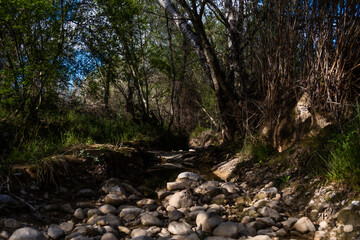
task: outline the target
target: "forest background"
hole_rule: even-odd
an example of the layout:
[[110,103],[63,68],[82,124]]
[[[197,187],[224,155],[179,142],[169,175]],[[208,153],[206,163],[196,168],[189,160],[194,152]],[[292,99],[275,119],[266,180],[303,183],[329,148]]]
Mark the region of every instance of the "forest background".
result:
[[[143,145],[167,149],[180,148],[187,145],[187,139],[207,129],[221,133],[225,144],[234,143],[239,150],[247,141],[263,149],[276,149],[283,151],[296,141],[304,138],[312,130],[332,126],[319,146],[325,146],[326,153],[316,154],[326,161],[323,167],[330,177],[355,183],[360,179],[349,179],[350,174],[360,175],[360,149],[358,104],[360,71],[360,7],[358,1],[334,0],[328,1],[314,0],[292,1],[268,0],[264,1],[254,0],[239,1],[195,0],[82,0],[0,0],[0,150],[1,172],[6,175],[14,163],[38,161],[76,143],[108,143],[119,145],[131,140],[141,141]],[[308,114],[307,118],[298,117],[293,111],[301,99]]]

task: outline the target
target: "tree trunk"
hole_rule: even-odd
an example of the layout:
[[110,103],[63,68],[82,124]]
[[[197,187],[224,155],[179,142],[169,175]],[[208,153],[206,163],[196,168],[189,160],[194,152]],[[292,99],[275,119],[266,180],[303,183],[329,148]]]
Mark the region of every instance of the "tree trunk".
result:
[[221,116],[223,123],[223,128],[224,138],[228,140],[233,139],[238,131],[239,125],[237,116],[237,105],[236,96],[229,85],[226,80],[226,76],[220,65],[216,54],[207,37],[202,21],[201,16],[197,15],[197,13],[190,12],[191,10],[185,1],[181,1],[182,6],[188,11],[189,15],[196,16],[198,17],[191,19],[196,32],[193,32],[191,28],[184,18],[172,3],[170,0],[158,0],[161,6],[163,6],[167,12],[171,17],[182,33],[190,43],[195,52],[198,56],[206,72],[209,73],[212,81],[219,106]]

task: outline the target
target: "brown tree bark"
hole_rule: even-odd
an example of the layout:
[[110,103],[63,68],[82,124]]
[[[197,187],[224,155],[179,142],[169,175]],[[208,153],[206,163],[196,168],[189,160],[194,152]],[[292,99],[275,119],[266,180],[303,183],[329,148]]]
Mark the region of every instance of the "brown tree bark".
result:
[[224,138],[229,140],[235,138],[237,132],[241,132],[239,120],[237,113],[238,111],[237,98],[232,85],[228,83],[226,76],[220,65],[218,58],[206,34],[202,19],[202,15],[197,13],[197,11],[189,6],[186,1],[180,0],[180,4],[182,5],[189,15],[195,30],[194,32],[181,13],[177,9],[173,3],[169,0],[158,0],[160,4],[172,18],[174,22],[182,33],[190,43],[195,52],[198,56],[206,72],[208,72],[211,78],[214,88],[218,103],[221,116],[223,123],[223,128]]

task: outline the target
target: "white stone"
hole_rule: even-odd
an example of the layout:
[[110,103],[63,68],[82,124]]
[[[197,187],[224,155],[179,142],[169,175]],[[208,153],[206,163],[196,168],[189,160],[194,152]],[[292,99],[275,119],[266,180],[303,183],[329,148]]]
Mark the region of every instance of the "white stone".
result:
[[169,205],[170,205],[176,208],[180,208],[184,207],[187,208],[193,206],[193,202],[190,195],[185,192],[186,191],[180,191],[182,192],[177,192],[170,197],[169,201]]
[[222,219],[217,215],[207,213],[203,212],[201,212],[197,215],[196,219],[196,223],[197,227],[201,229],[206,232],[210,232],[222,222]]
[[177,178],[178,180],[182,180],[186,179],[194,181],[200,181],[204,179],[199,175],[195,173],[189,172],[183,172],[179,174]]
[[46,238],[44,234],[35,229],[29,227],[25,227],[23,228],[18,229],[10,236],[9,240],[46,240]]
[[188,234],[192,232],[192,230],[190,226],[188,224],[176,222],[174,221],[170,223],[168,227],[168,230],[171,234],[178,235]]
[[353,225],[345,225],[344,227],[344,231],[345,233],[349,233],[353,231],[354,227],[353,229]]
[[114,233],[104,233],[106,234],[102,235],[101,240],[118,240],[118,239]]
[[230,182],[229,182],[222,184],[221,187],[226,189],[229,193],[236,193],[240,191],[239,187],[234,183]]
[[106,204],[102,206],[98,209],[103,213],[105,214],[112,213],[110,214],[115,214],[117,213],[117,209],[113,206],[108,204]]
[[217,170],[213,171],[213,173],[223,180],[228,180],[235,170],[237,166],[243,159],[241,158],[234,158],[229,161],[225,161],[217,165],[215,168]]
[[0,237],[4,238],[5,239],[11,238],[9,237],[11,236],[8,232],[4,230],[0,232]]
[[272,240],[272,238],[266,235],[260,235],[253,237],[249,237],[248,240]]
[[131,233],[131,230],[128,228],[124,226],[118,226],[119,233],[120,232],[122,232],[128,235],[129,234]]
[[185,182],[168,182],[167,185],[167,190],[170,191],[183,190],[187,188],[188,184]]
[[325,221],[321,221],[319,224],[319,230],[323,231],[324,230],[328,229],[328,223]]
[[131,237],[134,238],[141,236],[145,236],[147,235],[147,231],[145,229],[137,228],[138,229],[134,229],[131,233]]
[[312,223],[310,219],[306,217],[302,217],[297,221],[293,227],[295,229],[299,232],[301,233],[314,232],[316,231],[314,224]]
[[121,196],[116,194],[110,193],[107,195],[106,195],[104,200],[105,204],[107,204],[112,205],[116,207],[120,205],[125,202],[125,199]]

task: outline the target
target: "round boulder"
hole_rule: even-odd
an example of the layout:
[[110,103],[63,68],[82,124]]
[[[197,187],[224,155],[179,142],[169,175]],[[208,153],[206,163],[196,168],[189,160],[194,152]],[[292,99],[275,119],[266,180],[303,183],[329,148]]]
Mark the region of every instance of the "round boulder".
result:
[[26,227],[18,229],[10,236],[9,240],[46,240],[46,238],[44,234],[35,229],[29,227]]

